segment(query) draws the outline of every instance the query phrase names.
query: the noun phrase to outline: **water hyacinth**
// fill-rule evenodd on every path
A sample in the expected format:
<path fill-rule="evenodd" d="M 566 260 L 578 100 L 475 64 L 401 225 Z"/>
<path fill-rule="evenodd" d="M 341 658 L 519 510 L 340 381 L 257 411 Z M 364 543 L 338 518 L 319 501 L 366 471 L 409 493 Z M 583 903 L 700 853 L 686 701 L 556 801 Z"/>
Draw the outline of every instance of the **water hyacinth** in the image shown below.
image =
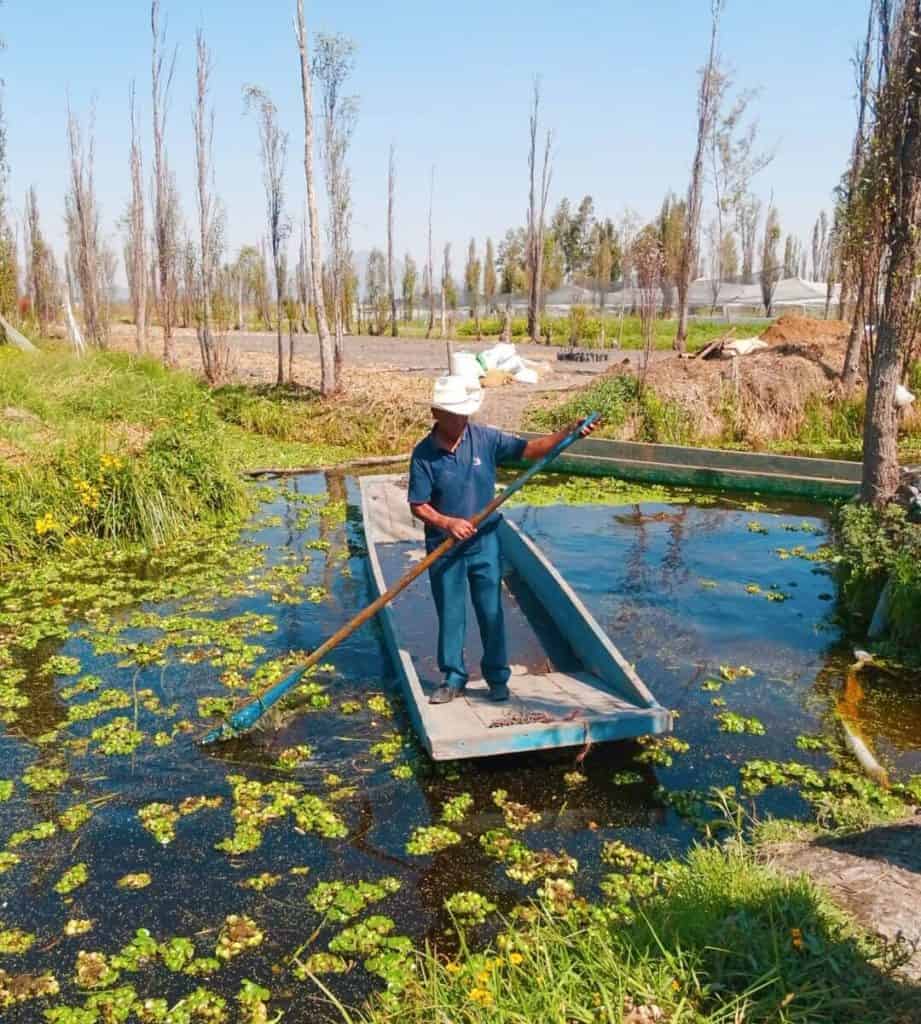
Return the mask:
<path fill-rule="evenodd" d="M 307 902 L 317 913 L 323 914 L 326 920 L 335 923 L 342 923 L 357 916 L 373 903 L 378 902 L 395 893 L 401 888 L 402 883 L 394 877 L 384 877 L 373 882 L 346 883 L 341 881 L 321 882 L 306 896 Z"/>
<path fill-rule="evenodd" d="M 441 816 L 442 821 L 449 824 L 462 822 L 472 808 L 474 801 L 473 796 L 468 793 L 463 793 L 446 801 L 442 807 Z"/>
<path fill-rule="evenodd" d="M 444 902 L 444 907 L 460 924 L 469 925 L 480 925 L 484 923 L 488 915 L 496 910 L 496 905 L 479 893 L 472 891 L 460 891 L 447 898 Z"/>
<path fill-rule="evenodd" d="M 89 872 L 86 863 L 81 862 L 66 870 L 54 887 L 55 891 L 62 895 L 67 895 L 80 886 L 86 883 L 89 877 Z"/>
<path fill-rule="evenodd" d="M 88 952 L 81 949 L 77 955 L 74 973 L 74 982 L 79 988 L 88 989 L 107 988 L 118 980 L 119 972 L 111 966 L 106 956 L 100 952 Z"/>
<path fill-rule="evenodd" d="M 14 1005 L 58 995 L 60 987 L 55 975 L 49 971 L 39 974 L 11 974 L 0 968 L 0 1009 L 10 1008 Z"/>
<path fill-rule="evenodd" d="M 420 826 L 413 830 L 412 835 L 405 845 L 406 853 L 414 855 L 431 855 L 461 842 L 461 836 L 453 830 L 443 826 L 436 825 L 426 827 Z"/>
<path fill-rule="evenodd" d="M 16 928 L 4 929 L 0 923 L 0 954 L 12 955 L 25 953 L 32 947 L 35 941 L 35 935 Z"/>
<path fill-rule="evenodd" d="M 137 873 L 130 873 L 121 877 L 116 884 L 119 888 L 136 890 L 146 888 L 151 884 L 152 880 L 151 875 L 146 872 L 139 872 Z"/>
<path fill-rule="evenodd" d="M 215 956 L 220 960 L 229 960 L 238 956 L 247 950 L 259 946 L 264 938 L 264 934 L 252 919 L 246 915 L 231 914 L 227 916 L 218 938 L 215 950 Z"/>
<path fill-rule="evenodd" d="M 90 919 L 69 919 L 65 925 L 63 932 L 66 937 L 74 937 L 85 934 L 92 930 L 94 922 Z"/>

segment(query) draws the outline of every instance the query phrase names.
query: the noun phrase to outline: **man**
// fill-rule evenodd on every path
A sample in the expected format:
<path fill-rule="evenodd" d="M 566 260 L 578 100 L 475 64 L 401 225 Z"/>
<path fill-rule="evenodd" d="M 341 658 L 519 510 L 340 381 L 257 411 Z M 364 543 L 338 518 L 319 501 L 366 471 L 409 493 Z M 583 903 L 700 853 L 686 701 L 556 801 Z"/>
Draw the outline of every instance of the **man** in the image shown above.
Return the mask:
<path fill-rule="evenodd" d="M 488 685 L 490 700 L 507 701 L 509 670 L 501 598 L 501 557 L 497 529 L 501 516 L 494 513 L 477 531 L 470 520 L 494 498 L 497 466 L 509 461 L 540 459 L 577 426 L 530 442 L 468 420 L 480 407 L 482 391 L 470 392 L 462 376 L 446 376 L 436 380 L 431 408 L 434 424 L 431 433 L 415 447 L 411 461 L 408 498 L 412 513 L 425 524 L 426 546 L 429 552 L 450 536 L 461 542 L 428 570 L 439 623 L 437 661 L 444 680 L 429 699 L 432 704 L 448 703 L 464 689 L 468 679 L 464 658 L 466 630 L 466 598 L 468 583 L 483 646 L 482 673 Z M 585 427 L 582 436 L 587 436 L 594 427 Z"/>

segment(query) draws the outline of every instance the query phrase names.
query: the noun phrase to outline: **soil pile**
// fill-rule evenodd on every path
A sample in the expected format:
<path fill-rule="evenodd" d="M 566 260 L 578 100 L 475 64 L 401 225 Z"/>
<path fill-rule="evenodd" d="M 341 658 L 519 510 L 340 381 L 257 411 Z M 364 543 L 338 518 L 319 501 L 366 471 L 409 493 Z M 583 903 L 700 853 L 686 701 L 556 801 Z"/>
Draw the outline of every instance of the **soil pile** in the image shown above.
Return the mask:
<path fill-rule="evenodd" d="M 794 315 L 782 315 L 760 335 L 761 339 L 772 344 L 837 344 L 846 341 L 851 326 L 843 320 L 825 320 Z"/>

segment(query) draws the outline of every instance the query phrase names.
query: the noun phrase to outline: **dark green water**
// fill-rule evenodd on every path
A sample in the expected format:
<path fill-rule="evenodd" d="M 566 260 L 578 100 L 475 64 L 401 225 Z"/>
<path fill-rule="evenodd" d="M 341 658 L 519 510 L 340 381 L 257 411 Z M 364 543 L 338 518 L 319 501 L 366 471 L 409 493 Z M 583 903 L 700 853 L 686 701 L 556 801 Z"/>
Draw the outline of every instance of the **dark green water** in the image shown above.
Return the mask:
<path fill-rule="evenodd" d="M 0 779 L 15 780 L 14 795 L 0 806 L 0 847 L 16 832 L 86 802 L 94 811 L 86 825 L 15 847 L 22 860 L 0 876 L 0 930 L 18 928 L 36 937 L 27 953 L 0 956 L 0 969 L 13 973 L 53 971 L 62 989 L 56 1002 L 81 1006 L 86 996 L 72 982 L 79 949 L 112 955 L 144 927 L 160 942 L 180 935 L 193 940 L 199 957 L 211 957 L 226 914 L 247 914 L 264 931 L 264 942 L 202 979 L 169 972 L 159 960 L 119 977 L 143 998 L 162 997 L 174 1003 L 200 984 L 232 1001 L 244 977 L 272 989 L 271 1006 L 294 1022 L 335 1019 L 311 983 L 295 979 L 285 959 L 314 933 L 321 919 L 304 898 L 320 881 L 397 878 L 402 890 L 365 911 L 391 916 L 397 934 L 451 943 L 444 899 L 459 890 L 479 890 L 507 911 L 536 889 L 511 880 L 477 840 L 504 821 L 490 794 L 498 788 L 542 815 L 539 823 L 518 836 L 533 850 L 565 851 L 577 859 L 576 892 L 596 896 L 601 842 L 616 837 L 661 857 L 680 853 L 697 834 L 656 792 L 738 785 L 740 765 L 751 758 L 799 761 L 822 769 L 832 764 L 827 752 L 796 749 L 799 734 L 834 734 L 834 713 L 844 700 L 859 714 L 865 736 L 898 776 L 921 769 L 921 691 L 912 681 L 879 674 L 863 677 L 860 695 L 844 693 L 848 656 L 833 620 L 834 584 L 825 563 L 809 559 L 822 546 L 826 524 L 816 509 L 741 510 L 735 505 L 547 506 L 510 512 L 543 547 L 663 704 L 679 712 L 675 735 L 691 746 L 668 767 L 637 761 L 644 748 L 632 743 L 569 751 L 435 767 L 417 752 L 398 706 L 393 673 L 376 627 L 360 630 L 331 656 L 335 674 L 316 677 L 331 699 L 329 708 L 308 707 L 234 744 L 202 750 L 193 741 L 209 727 L 196 711 L 198 698 L 229 695 L 219 660 L 232 641 L 188 640 L 149 666 L 143 652 L 99 653 L 106 642 L 154 641 L 163 634 L 161 617 L 187 611 L 182 604 L 143 609 L 152 616 L 129 625 L 132 610 L 19 660 L 30 672 L 22 688 L 32 703 L 0 736 Z M 265 565 L 305 567 L 300 585 L 326 589 L 289 605 L 261 591 L 256 570 L 244 595 L 228 593 L 193 605 L 188 614 L 223 621 L 251 613 L 272 620 L 246 637 L 265 648 L 242 673 L 289 651 L 314 648 L 371 598 L 354 481 L 345 483 L 346 517 L 304 515 L 305 497 L 324 493 L 326 479 L 319 475 L 296 480 L 265 506 L 243 543 L 265 546 Z M 233 832 L 228 774 L 264 783 L 288 781 L 322 797 L 348 833 L 331 839 L 303 829 L 287 814 L 265 826 L 259 848 L 236 856 L 214 849 Z M 471 793 L 474 811 L 457 827 L 463 842 L 431 857 L 407 854 L 405 844 L 415 827 L 437 823 L 444 800 Z M 63 699 L 60 692 L 90 673 L 129 697 L 127 706 L 69 726 L 50 744 L 37 738 L 66 723 L 68 706 L 92 700 L 99 692 Z M 138 821 L 141 807 L 199 796 L 224 798 L 223 805 L 178 818 L 173 840 L 162 846 Z M 65 746 L 120 714 L 136 724 L 144 738 L 133 754 L 110 756 Z M 325 981 L 347 1002 L 357 1002 L 378 982 L 358 965 Z M 758 814 L 803 815 L 808 808 L 798 795 L 777 788 L 758 798 Z M 66 768 L 67 779 L 43 792 L 22 784 L 22 772 L 35 765 Z M 720 732 L 719 710 L 762 722 L 763 736 Z M 52 653 L 78 658 L 77 676 L 42 676 L 38 667 Z M 53 891 L 64 870 L 85 862 L 89 879 L 67 896 Z M 290 772 L 276 767 L 279 753 L 300 743 L 312 746 L 311 758 Z M 5 1020 L 40 1020 L 46 1000 L 3 1011 Z M 152 737 L 183 718 L 196 727 L 159 748 Z M 372 747 L 397 732 L 404 737 L 389 763 Z M 92 931 L 72 938 L 61 934 L 68 919 L 91 919 Z M 262 893 L 240 884 L 264 872 L 282 877 Z M 151 885 L 137 891 L 118 887 L 119 878 L 149 872 Z M 322 951 L 342 925 L 324 928 L 306 952 Z M 394 718 L 367 699 L 383 692 L 396 707 Z M 613 776 L 634 771 L 636 781 L 619 786 Z M 729 683 L 723 677 L 741 666 L 752 669 Z M 425 580 L 414 599 L 427 608 Z M 341 706 L 351 700 L 362 708 L 346 715 Z"/>

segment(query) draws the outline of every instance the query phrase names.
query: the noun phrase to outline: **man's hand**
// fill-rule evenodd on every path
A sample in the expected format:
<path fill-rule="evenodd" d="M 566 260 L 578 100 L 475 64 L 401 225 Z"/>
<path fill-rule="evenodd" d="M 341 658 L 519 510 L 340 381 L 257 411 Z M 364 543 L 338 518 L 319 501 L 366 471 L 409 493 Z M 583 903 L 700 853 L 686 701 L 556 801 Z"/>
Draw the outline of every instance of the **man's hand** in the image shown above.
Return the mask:
<path fill-rule="evenodd" d="M 472 537 L 476 532 L 476 527 L 467 519 L 456 517 L 451 517 L 446 520 L 443 528 L 455 539 L 459 541 L 463 541 Z"/>
<path fill-rule="evenodd" d="M 572 433 L 582 425 L 579 431 L 581 437 L 588 437 L 596 428 L 602 424 L 603 421 L 600 417 L 591 424 L 586 424 L 581 420 L 574 423 L 569 429 L 569 433 Z"/>

